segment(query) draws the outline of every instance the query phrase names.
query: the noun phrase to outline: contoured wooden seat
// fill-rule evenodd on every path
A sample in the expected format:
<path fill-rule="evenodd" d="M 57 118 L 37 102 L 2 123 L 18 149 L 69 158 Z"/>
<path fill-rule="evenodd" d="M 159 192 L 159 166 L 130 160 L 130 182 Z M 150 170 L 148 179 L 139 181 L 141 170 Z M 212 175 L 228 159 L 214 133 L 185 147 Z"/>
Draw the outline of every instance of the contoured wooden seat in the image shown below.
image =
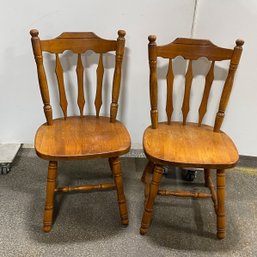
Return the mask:
<path fill-rule="evenodd" d="M 230 137 L 220 130 L 232 87 L 235 73 L 241 56 L 243 41 L 237 39 L 235 49 L 228 49 L 219 47 L 206 40 L 179 38 L 167 45 L 161 46 L 157 46 L 155 36 L 149 36 L 150 91 L 151 113 L 151 125 L 144 131 L 143 142 L 144 151 L 149 161 L 143 173 L 142 180 L 145 184 L 145 208 L 142 220 L 140 232 L 143 236 L 148 230 L 152 217 L 153 206 L 156 195 L 202 198 L 212 198 L 217 216 L 217 237 L 222 240 L 225 236 L 225 216 L 224 203 L 225 181 L 224 170 L 235 166 L 239 158 L 237 150 L 233 142 Z M 210 194 L 199 192 L 177 192 L 159 189 L 159 185 L 163 170 L 163 165 L 171 165 L 181 167 L 187 167 L 204 168 L 205 185 L 210 188 Z M 190 108 L 190 94 L 193 77 L 193 71 L 192 67 L 193 61 L 205 56 L 211 62 L 209 71 L 206 76 L 203 94 L 198 113 L 198 123 L 187 122 L 187 118 Z M 214 126 L 211 126 L 202 124 L 204 116 L 207 110 L 207 106 L 214 75 L 215 62 L 229 60 L 230 64 L 227 77 L 222 92 Z M 173 84 L 174 80 L 173 61 L 177 56 L 181 56 L 188 61 L 188 67 L 185 76 L 185 85 L 184 96 L 182 106 L 182 122 L 171 120 L 173 109 Z M 157 57 L 165 58 L 169 59 L 167 78 L 167 95 L 166 108 L 167 122 L 158 122 L 158 106 L 157 102 L 158 96 L 157 73 Z M 217 192 L 215 191 L 211 176 L 210 169 L 216 169 L 217 173 Z M 150 184 L 150 174 L 153 174 L 152 179 Z"/>
<path fill-rule="evenodd" d="M 96 189 L 117 189 L 117 194 L 121 221 L 124 225 L 128 225 L 128 218 L 127 209 L 123 186 L 119 156 L 126 153 L 130 150 L 130 137 L 128 132 L 124 125 L 116 119 L 118 108 L 118 101 L 120 88 L 121 74 L 121 69 L 124 51 L 125 41 L 125 31 L 118 31 L 118 40 L 109 40 L 103 39 L 91 32 L 87 32 L 77 33 L 78 32 L 63 33 L 56 38 L 48 40 L 42 40 L 38 37 L 39 33 L 37 30 L 31 30 L 32 42 L 33 50 L 37 67 L 40 90 L 44 106 L 44 111 L 47 122 L 38 128 L 35 138 L 35 148 L 38 156 L 49 161 L 43 231 L 47 232 L 51 231 L 53 219 L 54 199 L 55 193 L 60 192 L 85 191 Z M 108 158 L 114 179 L 114 184 L 81 185 L 74 187 L 68 186 L 57 188 L 57 161 L 62 160 L 94 159 L 92 158 Z M 60 57 L 66 49 L 77 55 L 76 73 L 78 90 L 77 99 L 78 110 L 80 115 L 74 116 L 68 116 L 67 110 L 68 102 L 65 89 L 64 73 Z M 96 84 L 95 109 L 96 115 L 84 115 L 85 100 L 84 91 L 84 70 L 82 54 L 89 50 L 99 54 L 99 62 L 96 70 L 97 76 Z M 58 88 L 61 108 L 63 113 L 63 117 L 53 119 L 52 109 L 49 92 L 43 60 L 43 51 L 55 55 L 55 71 L 58 84 Z M 113 78 L 112 95 L 112 100 L 110 108 L 110 117 L 100 116 L 100 111 L 102 104 L 102 92 L 104 72 L 103 57 L 108 52 L 115 52 L 115 66 Z"/>

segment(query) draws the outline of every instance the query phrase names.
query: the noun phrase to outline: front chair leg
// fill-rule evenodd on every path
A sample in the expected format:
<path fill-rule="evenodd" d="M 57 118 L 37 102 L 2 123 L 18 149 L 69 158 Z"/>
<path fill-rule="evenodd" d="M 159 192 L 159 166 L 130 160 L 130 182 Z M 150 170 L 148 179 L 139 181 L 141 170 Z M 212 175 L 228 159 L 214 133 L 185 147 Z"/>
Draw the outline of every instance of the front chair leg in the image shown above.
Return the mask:
<path fill-rule="evenodd" d="M 113 174 L 117 192 L 118 201 L 119 205 L 119 209 L 121 220 L 123 225 L 128 225 L 128 215 L 126 201 L 124 193 L 122 176 L 121 173 L 121 167 L 119 157 L 113 157 L 109 159 L 110 161 L 110 165 L 112 169 Z"/>
<path fill-rule="evenodd" d="M 46 194 L 46 200 L 45 204 L 44 217 L 43 230 L 44 232 L 48 232 L 51 230 L 53 221 L 54 201 L 54 195 L 56 186 L 57 166 L 57 162 L 55 161 L 51 161 L 49 162 L 48 171 L 47 183 Z"/>
<path fill-rule="evenodd" d="M 218 204 L 217 209 L 217 238 L 220 239 L 224 239 L 225 235 L 225 174 L 224 170 L 219 170 L 218 168 L 217 173 L 217 200 Z"/>
<path fill-rule="evenodd" d="M 159 166 L 160 165 L 155 165 L 154 170 L 152 181 L 150 187 L 150 191 L 145 205 L 144 212 L 141 224 L 140 233 L 142 235 L 146 234 L 150 225 L 150 224 L 152 217 L 153 206 L 155 198 L 157 194 L 161 177 L 163 173 L 163 167 Z"/>
<path fill-rule="evenodd" d="M 144 193 L 145 195 L 145 203 L 146 205 L 146 201 L 147 201 L 150 189 L 151 176 L 150 176 L 153 172 L 154 168 L 154 164 L 151 162 L 149 160 L 145 168 L 142 176 L 141 179 L 142 182 L 145 183 Z"/>

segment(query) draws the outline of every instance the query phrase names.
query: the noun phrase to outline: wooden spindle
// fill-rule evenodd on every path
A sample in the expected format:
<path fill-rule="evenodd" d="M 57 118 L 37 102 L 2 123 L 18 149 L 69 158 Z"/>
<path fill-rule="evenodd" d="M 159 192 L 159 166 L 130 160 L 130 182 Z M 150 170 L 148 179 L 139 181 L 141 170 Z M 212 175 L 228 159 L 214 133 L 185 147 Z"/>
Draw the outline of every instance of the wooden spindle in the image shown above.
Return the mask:
<path fill-rule="evenodd" d="M 118 33 L 117 45 L 116 56 L 116 61 L 114 75 L 113 82 L 112 97 L 112 101 L 110 111 L 110 121 L 115 123 L 117 114 L 118 108 L 118 101 L 120 89 L 121 75 L 121 69 L 123 57 L 124 53 L 125 39 L 126 32 L 123 30 L 119 30 Z"/>
<path fill-rule="evenodd" d="M 96 113 L 96 117 L 100 117 L 99 116 L 100 109 L 102 105 L 102 84 L 104 71 L 103 60 L 102 54 L 100 54 L 99 59 L 99 61 L 96 73 L 97 73 L 97 82 L 95 102 Z"/>
<path fill-rule="evenodd" d="M 84 191 L 99 190 L 114 189 L 115 187 L 115 185 L 110 183 L 105 183 L 107 184 L 101 184 L 89 185 L 71 186 L 66 186 L 61 188 L 57 188 L 56 187 L 55 192 L 61 192 L 65 193 L 72 192 Z"/>
<path fill-rule="evenodd" d="M 201 198 L 210 198 L 211 196 L 211 194 L 200 192 L 195 192 L 181 191 L 179 192 L 171 191 L 163 189 L 162 190 L 158 190 L 158 193 L 156 194 L 163 196 L 169 196 L 184 197 Z"/>
<path fill-rule="evenodd" d="M 192 60 L 190 60 L 189 63 L 187 71 L 185 77 L 185 87 L 184 98 L 182 106 L 183 120 L 183 125 L 187 124 L 186 123 L 187 116 L 189 111 L 190 95 L 191 88 L 193 76 L 192 69 Z"/>
<path fill-rule="evenodd" d="M 225 112 L 228 102 L 231 92 L 233 84 L 235 72 L 239 63 L 242 51 L 242 47 L 245 41 L 241 40 L 237 40 L 233 55 L 230 64 L 228 75 L 224 85 L 219 106 L 218 112 L 216 115 L 214 130 L 215 132 L 219 132 L 225 115 Z"/>
<path fill-rule="evenodd" d="M 209 96 L 212 83 L 214 79 L 214 67 L 215 63 L 213 60 L 212 63 L 208 73 L 206 77 L 204 91 L 203 96 L 199 109 L 199 117 L 198 126 L 201 126 L 203 118 L 205 114 L 207 109 L 207 105 Z"/>
<path fill-rule="evenodd" d="M 60 105 L 64 115 L 64 119 L 68 118 L 67 117 L 67 105 L 68 105 L 65 91 L 64 84 L 63 71 L 62 66 L 60 62 L 59 56 L 60 55 L 56 54 L 56 64 L 55 71 L 58 83 L 59 95 L 60 101 Z"/>
<path fill-rule="evenodd" d="M 85 103 L 84 93 L 83 84 L 83 77 L 84 69 L 81 58 L 81 54 L 78 54 L 77 65 L 76 70 L 78 86 L 78 93 L 77 102 L 80 112 L 80 116 L 83 116 L 83 111 Z"/>
<path fill-rule="evenodd" d="M 172 59 L 169 59 L 169 63 L 168 70 L 166 78 L 167 80 L 167 94 L 166 109 L 168 124 L 170 124 L 171 120 L 171 118 L 173 110 L 173 88 L 174 76 L 172 64 Z"/>
<path fill-rule="evenodd" d="M 41 95 L 44 105 L 44 111 L 48 126 L 49 125 L 51 125 L 53 120 L 52 113 L 52 108 L 50 104 L 50 99 L 47 81 L 45 72 L 43 64 L 43 59 L 40 41 L 39 36 L 38 38 L 39 32 L 34 29 L 30 31 L 30 33 L 32 38 L 31 39 L 35 60 L 37 67 L 39 84 Z"/>
<path fill-rule="evenodd" d="M 150 35 L 148 38 L 149 42 L 148 47 L 149 58 L 150 74 L 150 93 L 151 113 L 151 118 L 152 128 L 154 128 L 154 129 L 158 127 L 158 114 L 157 105 L 158 101 L 157 100 L 158 96 L 157 79 L 157 74 L 156 70 L 157 58 L 156 39 L 156 36 L 154 35 Z"/>

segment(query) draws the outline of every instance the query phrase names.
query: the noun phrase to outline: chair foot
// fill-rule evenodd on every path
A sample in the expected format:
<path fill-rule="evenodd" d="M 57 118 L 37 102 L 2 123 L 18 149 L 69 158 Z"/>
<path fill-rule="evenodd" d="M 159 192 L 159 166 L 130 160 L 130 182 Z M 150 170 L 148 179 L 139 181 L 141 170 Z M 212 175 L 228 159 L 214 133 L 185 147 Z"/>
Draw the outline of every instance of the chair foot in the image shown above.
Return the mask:
<path fill-rule="evenodd" d="M 44 225 L 43 227 L 43 231 L 46 233 L 50 232 L 52 228 L 51 224 L 50 226 L 48 225 Z"/>
<path fill-rule="evenodd" d="M 47 185 L 46 194 L 46 198 L 44 214 L 44 221 L 43 230 L 44 232 L 48 232 L 51 230 L 53 221 L 54 201 L 54 191 L 56 186 L 57 166 L 57 162 L 55 161 L 50 161 L 49 163 L 48 170 Z"/>
<path fill-rule="evenodd" d="M 225 231 L 218 231 L 217 233 L 217 237 L 220 241 L 221 240 L 225 238 Z"/>
<path fill-rule="evenodd" d="M 141 235 L 145 235 L 147 233 L 148 229 L 145 229 L 141 227 L 140 229 L 140 233 Z"/>

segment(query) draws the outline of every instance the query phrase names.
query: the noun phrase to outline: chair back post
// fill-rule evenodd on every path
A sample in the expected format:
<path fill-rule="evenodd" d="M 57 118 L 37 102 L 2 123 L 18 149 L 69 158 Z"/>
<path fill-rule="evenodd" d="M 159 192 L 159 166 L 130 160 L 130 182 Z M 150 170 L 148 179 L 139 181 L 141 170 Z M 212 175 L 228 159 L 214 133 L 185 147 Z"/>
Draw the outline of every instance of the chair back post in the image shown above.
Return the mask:
<path fill-rule="evenodd" d="M 217 111 L 214 127 L 214 132 L 219 132 L 225 115 L 225 111 L 228 103 L 232 88 L 234 79 L 234 76 L 239 63 L 242 51 L 242 47 L 244 43 L 244 41 L 239 39 L 237 40 L 236 41 L 236 46 L 234 47 L 234 51 L 231 60 L 228 75 L 225 82 L 220 100 L 218 112 Z"/>
<path fill-rule="evenodd" d="M 126 32 L 123 30 L 119 30 L 118 33 L 117 44 L 116 57 L 116 61 L 114 75 L 113 80 L 112 97 L 112 101 L 110 109 L 110 121 L 115 123 L 118 110 L 118 101 L 120 89 L 121 75 L 121 69 L 124 52 L 125 42 L 125 38 Z"/>
<path fill-rule="evenodd" d="M 157 53 L 156 36 L 151 34 L 148 38 L 149 42 L 148 47 L 149 60 L 150 72 L 150 96 L 151 112 L 150 110 L 152 128 L 155 129 L 158 127 L 158 113 L 157 106 L 158 102 L 157 100 L 158 96 L 157 79 L 157 73 L 156 69 L 157 59 Z"/>
<path fill-rule="evenodd" d="M 41 47 L 40 42 L 40 38 L 38 37 L 39 33 L 38 30 L 32 29 L 30 32 L 31 36 L 31 40 L 33 49 L 34 56 L 37 68 L 38 77 L 41 95 L 44 105 L 44 111 L 48 126 L 49 124 L 50 126 L 53 122 L 52 112 L 52 108 L 50 104 L 50 99 L 47 81 L 45 72 L 43 64 L 43 59 Z"/>

